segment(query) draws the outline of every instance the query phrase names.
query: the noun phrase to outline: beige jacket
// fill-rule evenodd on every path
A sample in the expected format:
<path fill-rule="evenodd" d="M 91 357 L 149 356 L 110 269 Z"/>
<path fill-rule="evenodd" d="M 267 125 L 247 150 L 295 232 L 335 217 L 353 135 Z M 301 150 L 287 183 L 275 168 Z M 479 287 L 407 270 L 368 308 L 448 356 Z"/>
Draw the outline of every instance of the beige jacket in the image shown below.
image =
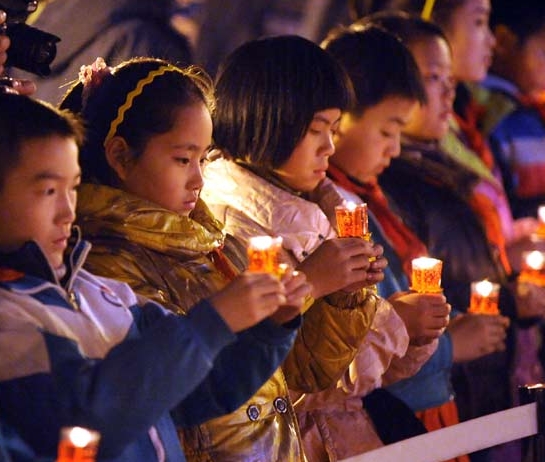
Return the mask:
<path fill-rule="evenodd" d="M 309 462 L 336 461 L 383 445 L 362 405 L 361 398 L 377 387 L 384 386 L 415 374 L 436 349 L 438 342 L 422 347 L 409 347 L 409 338 L 404 323 L 387 301 L 375 296 L 374 300 L 376 313 L 369 331 L 359 346 L 353 361 L 345 370 L 339 380 L 323 391 L 306 393 L 288 380 L 291 396 L 294 401 L 306 454 Z M 201 195 L 219 219 L 224 221 L 227 231 L 246 240 L 251 236 L 260 234 L 279 235 L 283 237 L 283 245 L 290 263 L 301 261 L 318 247 L 324 239 L 336 236 L 334 228 L 334 206 L 344 201 L 332 183 L 326 178 L 308 201 L 275 186 L 244 168 L 231 161 L 220 159 L 210 164 L 205 171 L 206 185 Z"/>

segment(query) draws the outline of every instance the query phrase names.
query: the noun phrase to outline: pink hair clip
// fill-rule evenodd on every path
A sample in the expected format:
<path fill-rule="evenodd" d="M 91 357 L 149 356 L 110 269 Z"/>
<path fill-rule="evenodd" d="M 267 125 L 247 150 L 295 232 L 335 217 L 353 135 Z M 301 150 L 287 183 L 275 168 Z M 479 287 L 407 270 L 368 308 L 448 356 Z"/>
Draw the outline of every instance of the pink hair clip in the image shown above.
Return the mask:
<path fill-rule="evenodd" d="M 95 88 L 101 84 L 106 75 L 111 75 L 111 68 L 107 66 L 103 58 L 97 57 L 95 61 L 90 65 L 81 65 L 79 73 L 79 82 L 81 82 L 83 86 L 82 99 L 84 104 L 85 104 L 90 92 Z"/>

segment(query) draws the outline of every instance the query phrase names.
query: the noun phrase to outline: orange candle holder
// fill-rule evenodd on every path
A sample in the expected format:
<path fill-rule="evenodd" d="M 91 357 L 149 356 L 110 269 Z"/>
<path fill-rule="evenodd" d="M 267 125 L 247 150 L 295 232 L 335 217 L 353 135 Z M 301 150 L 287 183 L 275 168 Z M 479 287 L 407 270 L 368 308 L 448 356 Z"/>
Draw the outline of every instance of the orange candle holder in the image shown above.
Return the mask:
<path fill-rule="evenodd" d="M 500 314 L 498 304 L 499 306 L 499 300 L 500 284 L 491 282 L 487 280 L 481 280 L 483 281 L 472 282 L 471 287 L 470 304 L 468 312 L 476 314 L 481 314 L 496 315 Z"/>
<path fill-rule="evenodd" d="M 419 293 L 442 293 L 441 283 L 442 261 L 438 259 L 426 257 L 420 257 L 412 260 L 411 289 Z"/>
<path fill-rule="evenodd" d="M 279 262 L 279 256 L 282 245 L 282 237 L 260 236 L 250 237 L 247 251 L 249 263 L 248 267 L 249 271 L 256 272 L 265 272 L 281 276 L 286 270 L 285 266 Z"/>
<path fill-rule="evenodd" d="M 526 282 L 538 285 L 539 286 L 545 286 L 545 252 L 535 250 L 529 251 L 522 252 L 522 258 L 521 271 L 518 278 L 519 282 Z"/>
<path fill-rule="evenodd" d="M 352 202 L 347 202 L 347 204 L 335 206 L 335 211 L 338 234 L 339 237 L 360 237 L 370 241 L 371 234 L 369 233 L 367 204 L 365 203 L 356 204 Z"/>
<path fill-rule="evenodd" d="M 95 462 L 100 436 L 99 432 L 81 427 L 65 427 L 61 429 L 60 439 L 58 449 L 58 457 L 56 462 Z"/>

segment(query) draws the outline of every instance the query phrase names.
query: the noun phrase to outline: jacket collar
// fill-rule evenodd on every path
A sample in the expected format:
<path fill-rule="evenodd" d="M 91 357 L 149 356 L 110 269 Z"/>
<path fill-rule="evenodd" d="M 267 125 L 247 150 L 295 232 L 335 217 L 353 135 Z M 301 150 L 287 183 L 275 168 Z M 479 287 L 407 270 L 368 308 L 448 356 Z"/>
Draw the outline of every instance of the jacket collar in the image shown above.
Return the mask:
<path fill-rule="evenodd" d="M 23 246 L 14 252 L 6 253 L 0 253 L 0 268 L 20 273 L 21 276 L 25 275 L 48 281 L 61 286 L 61 281 L 60 281 L 55 270 L 50 265 L 41 247 L 34 241 L 27 241 Z M 62 279 L 62 285 L 67 288 L 70 288 L 76 275 L 81 268 L 90 249 L 89 243 L 81 239 L 81 233 L 78 227 L 74 226 L 72 233 L 71 240 L 73 244 L 72 250 L 65 255 L 65 263 L 66 271 Z"/>
<path fill-rule="evenodd" d="M 155 251 L 179 257 L 189 256 L 210 252 L 222 246 L 224 241 L 223 226 L 212 214 L 206 205 L 200 199 L 189 217 L 183 216 L 121 190 L 102 185 L 84 184 L 80 187 L 77 216 L 84 233 L 92 242 L 115 237 L 130 241 Z"/>

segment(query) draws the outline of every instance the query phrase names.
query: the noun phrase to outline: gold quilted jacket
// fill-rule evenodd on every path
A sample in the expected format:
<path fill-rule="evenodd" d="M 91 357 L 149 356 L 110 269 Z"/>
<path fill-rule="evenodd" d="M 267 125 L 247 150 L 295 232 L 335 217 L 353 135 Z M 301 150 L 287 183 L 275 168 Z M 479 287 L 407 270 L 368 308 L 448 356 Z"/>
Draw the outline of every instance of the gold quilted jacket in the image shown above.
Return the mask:
<path fill-rule="evenodd" d="M 97 185 L 82 185 L 78 201 L 78 221 L 86 238 L 94 244 L 86 264 L 89 271 L 128 282 L 137 291 L 159 302 L 176 313 L 183 314 L 196 302 L 223 287 L 228 282 L 207 255 L 224 242 L 223 252 L 240 272 L 246 265 L 245 249 L 232 238 L 224 238 L 221 225 L 213 216 L 201 200 L 190 217 L 183 217 L 119 190 Z M 187 460 L 194 462 L 220 461 L 225 462 L 306 462 L 293 407 L 290 401 L 284 372 L 279 368 L 252 398 L 235 412 L 209 421 L 197 427 L 180 430 Z M 304 323 L 287 363 L 290 377 L 304 389 L 315 390 L 326 388 L 336 382 L 353 358 L 371 320 L 371 309 L 341 310 L 331 305 L 321 310 L 309 310 L 316 314 Z M 373 299 L 364 304 L 374 308 Z"/>

